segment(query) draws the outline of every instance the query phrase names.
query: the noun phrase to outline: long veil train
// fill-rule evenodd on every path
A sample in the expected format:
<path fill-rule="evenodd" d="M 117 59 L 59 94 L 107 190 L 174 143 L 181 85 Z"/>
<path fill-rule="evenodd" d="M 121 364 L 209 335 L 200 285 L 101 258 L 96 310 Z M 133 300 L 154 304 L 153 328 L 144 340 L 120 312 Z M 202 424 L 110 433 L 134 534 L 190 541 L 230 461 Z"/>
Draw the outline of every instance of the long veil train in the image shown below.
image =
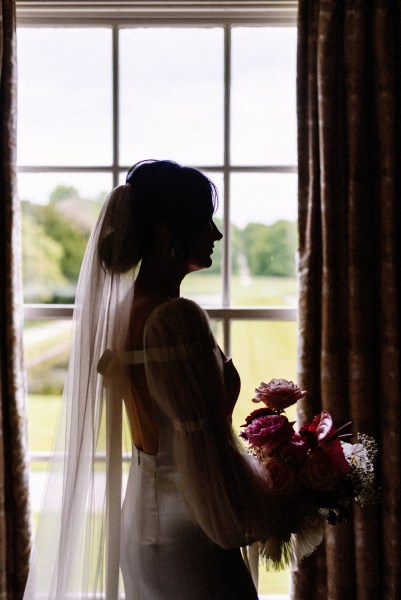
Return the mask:
<path fill-rule="evenodd" d="M 61 415 L 37 529 L 30 572 L 23 600 L 41 598 L 59 600 L 71 597 L 85 599 L 104 596 L 106 589 L 108 600 L 116 600 L 118 592 L 119 541 L 121 473 L 121 437 L 117 435 L 121 422 L 121 401 L 123 378 L 114 377 L 106 389 L 102 377 L 97 371 L 97 364 L 106 348 L 111 347 L 118 351 L 124 349 L 133 295 L 133 271 L 123 275 L 111 275 L 105 272 L 100 263 L 97 252 L 99 240 L 113 224 L 109 223 L 110 215 L 117 214 L 120 230 L 113 253 L 117 256 L 121 249 L 118 241 L 124 238 L 129 216 L 123 213 L 129 209 L 126 195 L 130 193 L 129 185 L 116 187 L 106 201 L 89 241 L 83 262 L 77 288 L 72 328 L 69 367 L 63 394 Z M 107 466 L 99 459 L 106 452 Z M 107 412 L 104 406 L 107 395 Z"/>

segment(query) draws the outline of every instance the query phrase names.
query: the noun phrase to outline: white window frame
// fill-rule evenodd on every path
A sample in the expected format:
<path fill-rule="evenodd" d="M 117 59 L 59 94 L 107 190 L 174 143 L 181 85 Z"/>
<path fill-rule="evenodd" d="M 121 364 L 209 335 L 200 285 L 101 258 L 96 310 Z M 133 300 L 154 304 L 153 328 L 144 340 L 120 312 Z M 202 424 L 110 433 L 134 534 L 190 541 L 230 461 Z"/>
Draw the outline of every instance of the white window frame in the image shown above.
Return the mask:
<path fill-rule="evenodd" d="M 78 26 L 93 27 L 107 25 L 112 28 L 113 42 L 113 153 L 112 164 L 104 167 L 94 166 L 49 166 L 45 165 L 29 166 L 20 165 L 18 169 L 21 173 L 56 172 L 98 172 L 113 173 L 113 186 L 118 184 L 121 172 L 127 171 L 131 165 L 119 165 L 118 142 L 119 127 L 118 28 L 132 25 L 151 26 L 206 26 L 218 25 L 224 28 L 224 160 L 221 166 L 197 165 L 201 170 L 223 173 L 224 193 L 223 204 L 225 219 L 223 243 L 223 285 L 222 304 L 220 308 L 205 308 L 211 318 L 220 320 L 223 325 L 223 339 L 226 352 L 230 354 L 230 322 L 239 319 L 287 320 L 296 321 L 297 312 L 295 307 L 277 306 L 250 308 L 236 308 L 231 306 L 230 273 L 230 184 L 230 174 L 238 172 L 257 173 L 297 173 L 297 165 L 235 166 L 230 165 L 230 135 L 231 25 L 274 26 L 292 26 L 296 25 L 297 5 L 296 0 L 262 1 L 200 1 L 183 1 L 173 2 L 152 0 L 139 2 L 130 0 L 109 2 L 105 1 L 67 0 L 62 1 L 46 0 L 17 0 L 17 26 Z M 27 304 L 24 308 L 25 319 L 68 319 L 72 317 L 73 305 Z"/>
<path fill-rule="evenodd" d="M 107 26 L 112 29 L 113 141 L 113 152 L 112 163 L 107 166 L 53 166 L 43 165 L 29 166 L 19 165 L 18 171 L 22 173 L 59 172 L 88 172 L 111 173 L 113 178 L 113 186 L 118 185 L 121 173 L 128 170 L 131 165 L 119 165 L 119 80 L 118 31 L 120 27 L 137 26 L 221 26 L 224 30 L 224 160 L 221 166 L 197 165 L 201 170 L 222 173 L 224 181 L 223 207 L 224 211 L 223 280 L 222 306 L 218 308 L 205 307 L 211 319 L 217 319 L 222 323 L 224 348 L 229 355 L 231 343 L 230 323 L 237 320 L 296 321 L 297 311 L 295 307 L 279 306 L 239 308 L 231 306 L 230 276 L 231 272 L 230 255 L 230 175 L 237 172 L 258 173 L 297 173 L 297 165 L 234 166 L 230 165 L 230 95 L 231 73 L 231 25 L 271 26 L 296 26 L 297 0 L 259 1 L 180 1 L 174 2 L 150 0 L 141 2 L 132 0 L 110 1 L 67 0 L 63 1 L 45 0 L 17 0 L 17 27 L 69 27 L 90 27 Z M 72 319 L 73 305 L 25 304 L 24 315 L 26 320 Z M 48 453 L 36 452 L 31 460 L 48 460 Z M 288 597 L 270 595 L 261 597 L 270 600 L 284 600 Z"/>

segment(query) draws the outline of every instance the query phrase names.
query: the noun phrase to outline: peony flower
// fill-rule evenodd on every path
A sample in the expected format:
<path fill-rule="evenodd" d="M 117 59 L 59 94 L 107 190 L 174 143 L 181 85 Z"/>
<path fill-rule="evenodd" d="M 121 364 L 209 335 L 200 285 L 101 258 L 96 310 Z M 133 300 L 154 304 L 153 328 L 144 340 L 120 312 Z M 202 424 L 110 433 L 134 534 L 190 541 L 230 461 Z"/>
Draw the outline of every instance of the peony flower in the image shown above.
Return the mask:
<path fill-rule="evenodd" d="M 295 468 L 290 465 L 279 457 L 277 456 L 267 458 L 262 464 L 263 470 L 263 475 L 269 489 L 270 490 L 278 494 L 290 494 L 295 490 L 297 482 L 297 476 Z"/>
<path fill-rule="evenodd" d="M 241 425 L 241 427 L 245 427 L 249 425 L 252 421 L 261 416 L 270 415 L 272 415 L 277 414 L 273 410 L 267 407 L 263 407 L 255 410 L 250 413 L 245 419 L 245 423 Z M 243 437 L 242 432 L 240 435 Z"/>
<path fill-rule="evenodd" d="M 289 440 L 294 435 L 293 423 L 290 423 L 286 416 L 275 414 L 269 414 L 267 415 L 262 415 L 252 420 L 249 425 L 245 428 L 243 437 L 255 448 L 261 448 L 268 455 L 281 444 Z"/>
<path fill-rule="evenodd" d="M 261 382 L 260 386 L 255 389 L 256 395 L 254 402 L 263 402 L 266 406 L 276 410 L 281 411 L 294 404 L 306 394 L 306 391 L 301 391 L 297 385 L 291 381 L 288 381 L 284 379 L 273 379 L 268 383 Z"/>
<path fill-rule="evenodd" d="M 310 454 L 307 459 L 297 472 L 302 483 L 311 489 L 322 492 L 330 491 L 334 490 L 338 482 L 340 474 L 340 471 L 336 464 L 333 462 L 328 454 L 319 448 Z"/>

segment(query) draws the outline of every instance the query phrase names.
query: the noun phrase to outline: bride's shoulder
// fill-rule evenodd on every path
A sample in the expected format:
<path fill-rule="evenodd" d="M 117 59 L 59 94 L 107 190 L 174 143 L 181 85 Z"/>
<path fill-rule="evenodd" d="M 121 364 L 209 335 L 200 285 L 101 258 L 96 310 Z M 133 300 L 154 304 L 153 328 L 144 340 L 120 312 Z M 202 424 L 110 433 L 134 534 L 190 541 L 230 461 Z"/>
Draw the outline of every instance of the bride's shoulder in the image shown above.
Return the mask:
<path fill-rule="evenodd" d="M 202 317 L 206 316 L 206 312 L 194 301 L 190 299 L 182 297 L 170 299 L 162 303 L 153 310 L 149 318 L 152 319 L 162 318 L 178 316 L 184 318 L 190 318 L 191 316 Z"/>
<path fill-rule="evenodd" d="M 146 329 L 148 332 L 153 329 L 162 330 L 171 334 L 187 336 L 189 335 L 197 337 L 196 331 L 201 330 L 209 332 L 210 328 L 208 317 L 205 311 L 194 301 L 183 297 L 179 297 L 165 301 L 153 310 L 146 324 Z"/>

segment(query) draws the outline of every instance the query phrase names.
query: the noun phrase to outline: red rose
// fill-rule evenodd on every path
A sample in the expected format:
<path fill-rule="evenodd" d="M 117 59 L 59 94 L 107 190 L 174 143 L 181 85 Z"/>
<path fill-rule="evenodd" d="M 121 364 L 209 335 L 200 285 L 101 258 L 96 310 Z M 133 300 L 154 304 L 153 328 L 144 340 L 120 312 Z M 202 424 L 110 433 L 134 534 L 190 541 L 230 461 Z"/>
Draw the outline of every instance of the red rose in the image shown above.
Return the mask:
<path fill-rule="evenodd" d="M 294 435 L 286 442 L 280 445 L 278 449 L 279 455 L 285 460 L 294 465 L 298 465 L 302 463 L 306 460 L 309 448 L 309 445 L 305 441 L 298 433 L 294 433 Z"/>
<path fill-rule="evenodd" d="M 266 461 L 262 463 L 264 478 L 268 486 L 269 490 L 278 494 L 291 494 L 295 489 L 297 482 L 297 477 L 296 470 L 290 465 L 279 457 L 275 456 L 266 459 Z"/>
<path fill-rule="evenodd" d="M 262 401 L 269 407 L 279 411 L 281 411 L 295 403 L 307 393 L 301 390 L 294 382 L 283 379 L 273 379 L 268 383 L 261 382 L 260 386 L 255 389 L 256 395 L 254 401 L 258 402 Z"/>
<path fill-rule="evenodd" d="M 336 438 L 332 440 L 321 444 L 321 448 L 330 458 L 330 459 L 336 466 L 341 473 L 342 474 L 347 474 L 350 470 L 350 466 L 346 458 L 345 458 L 340 439 Z"/>
<path fill-rule="evenodd" d="M 334 490 L 339 479 L 340 472 L 337 466 L 323 450 L 319 449 L 311 453 L 299 470 L 298 473 L 300 480 L 308 487 L 314 490 L 324 492 Z"/>
<path fill-rule="evenodd" d="M 274 415 L 263 415 L 256 418 L 245 428 L 243 437 L 248 440 L 251 445 L 256 448 L 262 448 L 267 455 L 282 443 L 287 441 L 293 436 L 294 432 L 293 426 L 284 415 L 272 414 Z"/>

